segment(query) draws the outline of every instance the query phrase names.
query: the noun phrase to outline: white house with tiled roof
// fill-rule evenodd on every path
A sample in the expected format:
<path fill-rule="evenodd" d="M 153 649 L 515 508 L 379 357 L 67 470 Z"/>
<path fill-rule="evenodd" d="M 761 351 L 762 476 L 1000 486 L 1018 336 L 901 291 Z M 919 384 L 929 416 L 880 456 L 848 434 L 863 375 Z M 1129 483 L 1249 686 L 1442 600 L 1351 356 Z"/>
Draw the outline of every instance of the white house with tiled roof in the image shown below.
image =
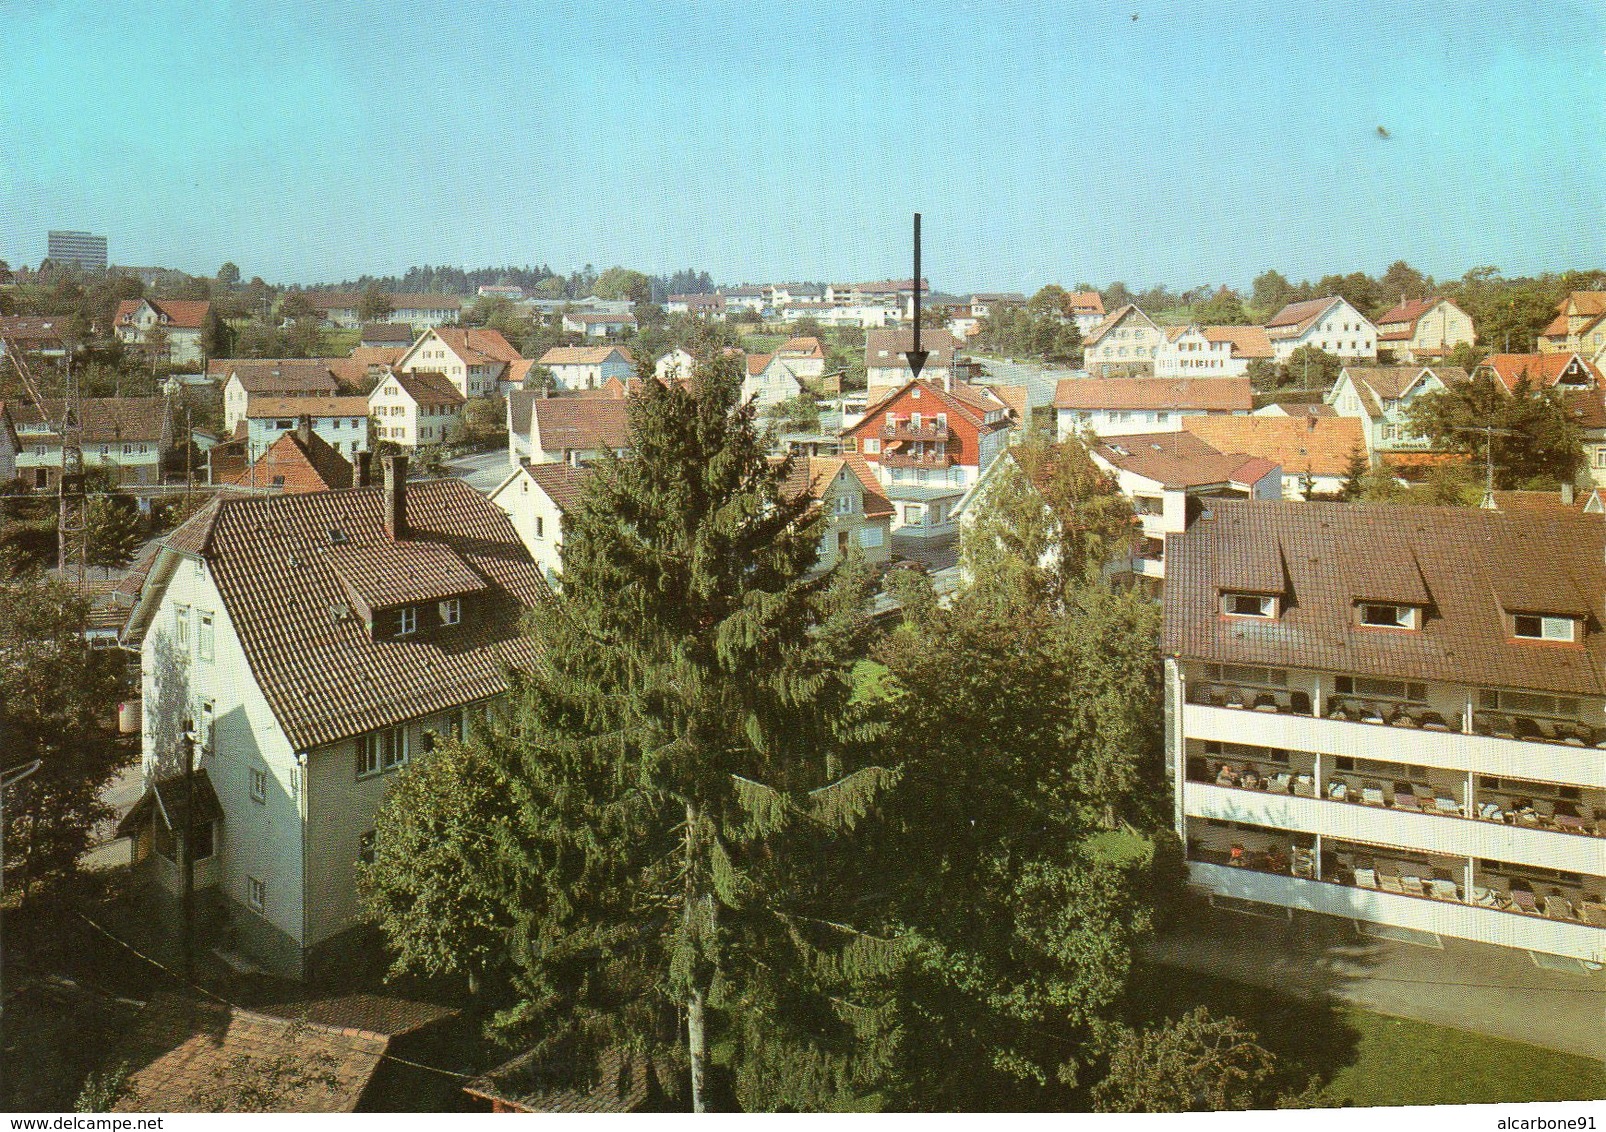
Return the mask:
<path fill-rule="evenodd" d="M 1370 452 L 1381 454 L 1403 451 L 1424 452 L 1430 448 L 1427 438 L 1418 435 L 1409 425 L 1409 412 L 1419 397 L 1468 382 L 1468 374 L 1460 367 L 1437 366 L 1373 366 L 1345 367 L 1324 401 L 1341 416 L 1359 418 L 1365 422 L 1366 446 Z"/>
<path fill-rule="evenodd" d="M 497 330 L 478 328 L 433 328 L 424 332 L 393 368 L 402 372 L 433 372 L 443 374 L 465 398 L 495 395 L 499 390 L 511 363 L 522 360 L 522 356 Z"/>
<path fill-rule="evenodd" d="M 1308 345 L 1345 360 L 1376 359 L 1378 349 L 1378 331 L 1371 321 L 1344 298 L 1333 296 L 1288 304 L 1267 322 L 1265 331 L 1272 345 L 1276 361 L 1284 363 L 1295 350 Z"/>
<path fill-rule="evenodd" d="M 271 497 L 221 497 L 166 538 L 148 573 L 124 637 L 141 655 L 145 799 L 123 820 L 122 832 L 133 838 L 135 878 L 148 884 L 140 906 L 155 915 L 177 901 L 185 817 L 180 737 L 186 720 L 192 720 L 197 742 L 195 869 L 202 946 L 223 946 L 278 974 L 301 978 L 349 961 L 343 942 L 359 921 L 355 868 L 374 848 L 374 815 L 396 771 L 442 736 L 457 736 L 507 694 L 507 670 L 534 659 L 520 621 L 549 591 L 504 513 L 456 479 L 407 484 L 404 459 L 396 458 L 381 486 Z"/>
<path fill-rule="evenodd" d="M 1253 392 L 1249 378 L 1214 377 L 1182 378 L 1127 377 L 1097 378 L 1062 378 L 1056 385 L 1054 401 L 1058 439 L 1063 441 L 1088 431 L 1100 436 L 1169 431 L 1185 428 L 1189 419 L 1207 414 L 1249 414 L 1253 409 Z"/>
<path fill-rule="evenodd" d="M 488 495 L 489 501 L 505 513 L 546 580 L 554 586 L 558 585 L 562 569 L 563 517 L 579 500 L 591 470 L 564 463 L 522 463 Z"/>
<path fill-rule="evenodd" d="M 1270 360 L 1274 353 L 1261 327 L 1225 327 L 1191 325 L 1182 327 L 1166 327 L 1154 360 L 1155 377 L 1241 377 L 1247 374 L 1250 363 L 1257 359 Z"/>
<path fill-rule="evenodd" d="M 162 483 L 162 461 L 174 448 L 174 421 L 170 401 L 164 397 L 83 398 L 80 403 L 80 444 L 84 468 L 105 470 L 117 484 L 146 485 Z M 15 439 L 14 474 L 33 490 L 53 490 L 58 484 L 63 462 L 62 438 L 52 429 L 50 421 L 61 421 L 62 402 L 48 399 L 44 404 L 50 418 L 42 418 L 33 403 L 16 401 L 0 404 L 11 434 Z"/>
<path fill-rule="evenodd" d="M 1471 317 L 1448 299 L 1437 297 L 1409 301 L 1402 297 L 1402 302 L 1376 319 L 1379 352 L 1388 352 L 1399 364 L 1426 363 L 1446 357 L 1457 345 L 1474 343 L 1475 331 Z"/>
<path fill-rule="evenodd" d="M 231 435 L 245 418 L 250 396 L 300 397 L 335 396 L 339 391 L 339 382 L 325 359 L 215 359 L 208 365 L 208 374 L 222 384 L 225 432 Z"/>
<path fill-rule="evenodd" d="M 1093 328 L 1084 338 L 1084 367 L 1095 377 L 1136 376 L 1154 376 L 1155 362 L 1165 337 L 1161 329 L 1135 305 L 1129 304 L 1118 309 Z"/>
<path fill-rule="evenodd" d="M 441 444 L 449 441 L 461 427 L 463 408 L 467 400 L 453 382 L 443 374 L 420 370 L 410 372 L 396 371 L 381 380 L 368 398 L 368 414 L 373 422 L 376 438 L 410 448 Z"/>
<path fill-rule="evenodd" d="M 600 389 L 612 376 L 626 382 L 634 373 L 634 361 L 629 351 L 621 347 L 552 347 L 537 362 L 551 371 L 557 390 L 565 392 Z"/>
<path fill-rule="evenodd" d="M 160 341 L 165 341 L 163 361 L 180 366 L 203 361 L 205 356 L 202 343 L 204 329 L 211 310 L 210 302 L 203 301 L 138 299 L 121 301 L 114 314 L 113 327 L 116 338 L 121 342 L 149 347 Z"/>
<path fill-rule="evenodd" d="M 244 419 L 248 461 L 258 460 L 280 436 L 295 429 L 300 418 L 310 417 L 314 430 L 343 457 L 354 463 L 358 454 L 369 451 L 367 399 L 359 396 L 282 397 L 271 395 L 254 395 L 249 398 Z"/>
<path fill-rule="evenodd" d="M 740 397 L 744 402 L 751 399 L 760 412 L 798 396 L 802 391 L 802 384 L 788 362 L 776 354 L 748 354 L 745 360 L 745 370 Z"/>

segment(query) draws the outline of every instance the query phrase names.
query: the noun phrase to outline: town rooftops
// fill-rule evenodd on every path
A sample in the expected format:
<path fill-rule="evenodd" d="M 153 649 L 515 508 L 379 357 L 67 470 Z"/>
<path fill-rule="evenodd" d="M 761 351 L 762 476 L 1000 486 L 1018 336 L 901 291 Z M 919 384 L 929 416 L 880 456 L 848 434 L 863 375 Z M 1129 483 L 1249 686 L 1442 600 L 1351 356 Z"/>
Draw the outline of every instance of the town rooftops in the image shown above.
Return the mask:
<path fill-rule="evenodd" d="M 539 360 L 539 364 L 550 367 L 556 365 L 592 365 L 604 363 L 613 355 L 617 354 L 622 361 L 629 363 L 633 361 L 628 349 L 616 346 L 601 346 L 597 347 L 554 347 L 547 350 Z"/>
<path fill-rule="evenodd" d="M 1287 304 L 1264 325 L 1269 337 L 1296 337 L 1302 334 L 1334 305 L 1344 300 L 1336 295 Z"/>
<path fill-rule="evenodd" d="M 361 340 L 365 342 L 384 343 L 392 343 L 404 347 L 412 343 L 413 337 L 411 329 L 404 324 L 394 323 L 364 323 L 361 328 Z"/>
<path fill-rule="evenodd" d="M 202 1112 L 235 1111 L 243 1103 L 237 1090 L 229 1088 L 243 1076 L 278 1072 L 296 1080 L 296 1088 L 267 1102 L 275 1112 L 354 1112 L 385 1056 L 389 1043 L 386 1035 L 308 1020 L 293 1020 L 157 990 L 123 1037 L 115 1058 L 129 1066 L 125 1086 L 113 1110 L 127 1112 Z"/>
<path fill-rule="evenodd" d="M 868 331 L 865 350 L 866 367 L 871 368 L 909 368 L 906 353 L 913 349 L 913 330 L 873 329 Z M 962 343 L 946 331 L 936 330 L 922 330 L 922 348 L 930 354 L 925 364 L 927 368 L 936 367 L 951 367 Z"/>
<path fill-rule="evenodd" d="M 1057 409 L 1092 410 L 1201 410 L 1206 412 L 1247 413 L 1253 409 L 1253 394 L 1249 378 L 1064 378 L 1057 383 L 1054 404 Z"/>
<path fill-rule="evenodd" d="M 818 338 L 811 336 L 804 336 L 790 339 L 777 348 L 775 354 L 783 358 L 815 358 L 822 359 L 826 356 L 824 349 Z"/>
<path fill-rule="evenodd" d="M 1184 427 L 1203 441 L 1223 451 L 1248 453 L 1268 459 L 1281 466 L 1288 475 L 1309 472 L 1314 475 L 1341 476 L 1346 474 L 1354 453 L 1366 453 L 1363 422 L 1358 418 L 1335 416 L 1205 416 L 1188 418 Z"/>
<path fill-rule="evenodd" d="M 762 374 L 768 367 L 773 357 L 772 354 L 766 353 L 762 354 L 746 354 L 746 371 L 748 376 L 757 376 Z"/>
<path fill-rule="evenodd" d="M 519 631 L 523 613 L 550 594 L 505 513 L 460 480 L 408 482 L 401 498 L 404 537 L 392 539 L 386 524 L 387 492 L 382 486 L 269 497 L 219 497 L 165 538 L 168 549 L 206 560 L 255 679 L 281 728 L 296 749 L 304 750 L 506 692 L 505 670 L 533 661 L 533 647 Z M 480 586 L 462 605 L 459 623 L 425 628 L 409 635 L 378 634 L 350 609 L 354 589 L 367 600 L 381 601 L 414 593 L 461 592 L 467 586 Z M 133 635 L 143 631 L 159 600 L 157 585 L 173 570 L 158 561 L 129 627 Z"/>
<path fill-rule="evenodd" d="M 249 419 L 281 418 L 307 415 L 316 418 L 351 417 L 367 417 L 367 399 L 360 396 L 336 397 L 283 397 L 267 395 L 254 395 L 248 398 L 245 416 Z"/>
<path fill-rule="evenodd" d="M 630 446 L 627 401 L 600 397 L 561 397 L 543 398 L 534 392 L 514 391 L 508 398 L 511 427 L 516 434 L 527 435 L 538 428 L 540 446 L 543 451 L 624 449 Z"/>
<path fill-rule="evenodd" d="M 208 363 L 208 374 L 224 382 L 233 376 L 247 393 L 294 393 L 309 394 L 321 392 L 335 393 L 340 387 L 327 359 L 214 359 Z"/>
<path fill-rule="evenodd" d="M 592 473 L 589 468 L 579 467 L 564 463 L 526 464 L 526 471 L 558 508 L 562 512 L 569 512 L 582 498 L 586 481 Z"/>
<path fill-rule="evenodd" d="M 1167 583 L 1164 596 L 1164 650 L 1171 655 L 1229 663 L 1313 669 L 1339 673 L 1584 695 L 1606 695 L 1606 565 L 1606 522 L 1598 515 L 1492 511 L 1478 508 L 1213 500 L 1207 516 L 1167 540 Z M 1516 640 L 1509 617 L 1518 613 L 1584 617 L 1575 645 Z M 1425 607 L 1419 630 L 1377 630 L 1359 624 L 1354 605 L 1362 599 Z M 1238 589 L 1279 596 L 1276 618 L 1222 617 L 1222 594 Z"/>
<path fill-rule="evenodd" d="M 159 442 L 167 436 L 167 401 L 161 397 L 117 397 L 111 398 L 83 398 L 80 402 L 80 444 L 85 445 L 134 441 Z M 25 401 L 7 402 L 6 411 L 17 431 L 30 430 L 28 442 L 37 442 L 44 437 L 55 438 L 33 404 Z M 51 421 L 60 420 L 64 402 L 57 399 L 45 399 L 44 406 Z"/>
<path fill-rule="evenodd" d="M 1494 354 L 1484 360 L 1475 371 L 1492 375 L 1510 391 L 1514 390 L 1525 379 L 1533 390 L 1554 387 L 1576 361 L 1580 371 L 1597 387 L 1602 384 L 1601 375 L 1592 364 L 1574 352 L 1524 354 Z"/>
<path fill-rule="evenodd" d="M 1274 355 L 1274 350 L 1264 328 L 1259 326 L 1205 326 L 1200 329 L 1209 342 L 1228 342 L 1231 346 L 1231 352 L 1234 357 L 1246 359 L 1271 359 Z"/>
<path fill-rule="evenodd" d="M 823 501 L 826 493 L 845 468 L 856 478 L 863 493 L 863 514 L 867 518 L 891 517 L 894 513 L 893 506 L 882 493 L 883 489 L 868 464 L 855 455 L 826 457 L 795 456 L 788 476 L 779 487 L 783 498 L 793 498 L 804 494 L 817 501 Z M 772 458 L 771 464 L 779 464 L 782 458 Z"/>
<path fill-rule="evenodd" d="M 464 1091 L 501 1112 L 547 1113 L 632 1113 L 663 1109 L 668 1094 L 660 1069 L 646 1055 L 614 1046 L 597 1056 L 592 1072 L 576 1072 L 574 1066 L 561 1059 L 541 1060 L 533 1049 L 514 1058 L 463 1085 Z"/>
<path fill-rule="evenodd" d="M 1380 330 L 1379 339 L 1392 341 L 1409 339 L 1419 319 L 1445 300 L 1439 297 L 1431 297 L 1426 299 L 1404 300 L 1377 318 L 1376 323 Z M 1384 330 L 1387 326 L 1395 329 Z"/>
<path fill-rule="evenodd" d="M 253 487 L 280 487 L 287 493 L 344 489 L 353 486 L 355 478 L 354 466 L 342 456 L 321 435 L 311 428 L 302 429 L 298 420 L 298 427 L 279 436 L 260 458 L 227 481 L 233 485 Z"/>
<path fill-rule="evenodd" d="M 420 405 L 441 406 L 460 406 L 466 402 L 466 398 L 444 374 L 432 371 L 414 371 L 410 372 L 395 372 L 386 379 L 386 383 L 393 381 L 413 400 Z"/>
<path fill-rule="evenodd" d="M 1065 301 L 1074 312 L 1104 315 L 1105 309 L 1102 297 L 1098 291 L 1078 291 L 1068 293 Z"/>
<path fill-rule="evenodd" d="M 201 329 L 212 305 L 208 301 L 147 299 L 120 300 L 114 318 L 114 324 L 120 326 L 132 324 L 133 317 L 142 304 L 149 305 L 167 326 L 180 329 Z"/>
<path fill-rule="evenodd" d="M 1278 468 L 1276 462 L 1238 452 L 1225 454 L 1187 431 L 1129 435 L 1106 439 L 1091 448 L 1094 454 L 1110 465 L 1161 484 L 1167 489 L 1178 490 L 1219 485 L 1250 487 Z"/>
<path fill-rule="evenodd" d="M 22 345 L 57 342 L 71 330 L 70 320 L 62 316 L 0 316 L 0 337 Z"/>
<path fill-rule="evenodd" d="M 494 329 L 470 328 L 443 328 L 434 329 L 434 335 L 467 365 L 482 365 L 512 362 L 521 359 L 521 355 L 500 332 Z"/>

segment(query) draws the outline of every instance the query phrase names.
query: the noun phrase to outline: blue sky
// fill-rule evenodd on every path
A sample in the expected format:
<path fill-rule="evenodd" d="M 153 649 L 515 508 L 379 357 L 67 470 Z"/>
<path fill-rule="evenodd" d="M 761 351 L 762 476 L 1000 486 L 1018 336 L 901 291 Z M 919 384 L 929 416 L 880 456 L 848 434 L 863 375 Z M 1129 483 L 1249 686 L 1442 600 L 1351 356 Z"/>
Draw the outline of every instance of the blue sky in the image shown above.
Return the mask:
<path fill-rule="evenodd" d="M 1268 266 L 1296 278 L 1382 268 L 1399 257 L 1442 279 L 1490 263 L 1510 274 L 1606 266 L 1606 6 L 1592 2 L 1215 3 L 1145 0 L 1068 4 L 679 2 L 306 4 L 256 1 L 207 4 L 8 3 L 0 30 L 0 259 L 37 264 L 52 226 L 108 233 L 113 261 L 211 273 L 226 258 L 273 282 L 331 280 L 427 263 L 708 269 L 719 281 L 874 278 L 908 273 L 909 214 L 924 213 L 926 274 L 942 289 L 1031 289 L 1049 281 L 1243 285 Z"/>

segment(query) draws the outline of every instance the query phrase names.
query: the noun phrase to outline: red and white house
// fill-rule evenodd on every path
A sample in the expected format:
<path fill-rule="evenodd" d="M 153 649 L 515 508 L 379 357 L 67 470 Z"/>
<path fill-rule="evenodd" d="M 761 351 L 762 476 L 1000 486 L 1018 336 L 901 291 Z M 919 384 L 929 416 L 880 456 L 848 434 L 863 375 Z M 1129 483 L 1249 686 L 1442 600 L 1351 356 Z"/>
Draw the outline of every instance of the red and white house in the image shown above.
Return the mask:
<path fill-rule="evenodd" d="M 862 420 L 842 432 L 845 452 L 858 452 L 875 472 L 894 508 L 893 529 L 912 535 L 937 535 L 954 530 L 954 512 L 963 496 L 997 456 L 1003 452 L 1017 423 L 1009 405 L 989 390 L 956 382 L 947 390 L 937 382 L 917 378 L 904 383 L 870 406 Z"/>

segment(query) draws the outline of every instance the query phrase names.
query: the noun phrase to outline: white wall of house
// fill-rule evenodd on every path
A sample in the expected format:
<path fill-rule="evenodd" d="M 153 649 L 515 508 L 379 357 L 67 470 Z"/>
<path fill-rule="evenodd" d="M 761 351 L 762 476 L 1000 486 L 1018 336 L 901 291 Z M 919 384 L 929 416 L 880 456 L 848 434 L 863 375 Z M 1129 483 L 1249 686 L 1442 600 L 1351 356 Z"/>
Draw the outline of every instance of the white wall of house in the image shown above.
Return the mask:
<path fill-rule="evenodd" d="M 1153 432 L 1182 431 L 1186 418 L 1205 414 L 1205 410 L 1195 409 L 1117 410 L 1113 409 L 1077 410 L 1061 408 L 1056 411 L 1058 439 L 1062 441 L 1072 438 L 1085 428 L 1090 428 L 1098 436 L 1114 436 Z"/>
<path fill-rule="evenodd" d="M 519 536 L 547 580 L 555 583 L 561 572 L 562 530 L 561 525 L 562 511 L 533 478 L 522 468 L 511 476 L 488 497 L 491 502 L 506 513 Z"/>
<path fill-rule="evenodd" d="M 599 363 L 561 363 L 547 365 L 553 375 L 555 387 L 562 391 L 575 391 L 597 389 L 614 376 L 625 382 L 634 374 L 633 366 L 618 356 Z"/>
<path fill-rule="evenodd" d="M 369 398 L 369 416 L 373 419 L 377 437 L 410 448 L 445 443 L 461 428 L 461 406 L 436 404 L 420 405 L 394 379 L 380 382 Z"/>
<path fill-rule="evenodd" d="M 741 394 L 742 399 L 754 398 L 756 406 L 761 410 L 795 397 L 802 391 L 802 385 L 785 363 L 773 357 L 763 372 L 756 375 L 750 374 L 744 378 Z"/>
<path fill-rule="evenodd" d="M 312 417 L 313 430 L 333 447 L 341 455 L 349 460 L 357 453 L 368 451 L 368 416 L 348 417 Z M 248 420 L 247 435 L 249 459 L 254 462 L 282 435 L 295 429 L 298 420 L 293 416 L 273 418 L 253 418 Z"/>
<path fill-rule="evenodd" d="M 1275 360 L 1282 363 L 1298 348 L 1310 344 L 1339 358 L 1360 358 L 1375 359 L 1377 355 L 1377 329 L 1369 320 L 1345 300 L 1339 299 L 1330 309 L 1300 335 L 1271 337 Z"/>
<path fill-rule="evenodd" d="M 1155 377 L 1242 377 L 1248 373 L 1248 359 L 1234 357 L 1231 343 L 1227 341 L 1212 341 L 1196 328 L 1189 328 L 1174 340 L 1161 339 L 1155 357 Z"/>

